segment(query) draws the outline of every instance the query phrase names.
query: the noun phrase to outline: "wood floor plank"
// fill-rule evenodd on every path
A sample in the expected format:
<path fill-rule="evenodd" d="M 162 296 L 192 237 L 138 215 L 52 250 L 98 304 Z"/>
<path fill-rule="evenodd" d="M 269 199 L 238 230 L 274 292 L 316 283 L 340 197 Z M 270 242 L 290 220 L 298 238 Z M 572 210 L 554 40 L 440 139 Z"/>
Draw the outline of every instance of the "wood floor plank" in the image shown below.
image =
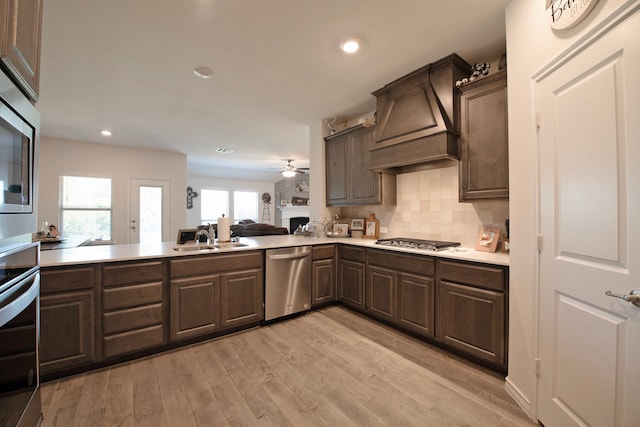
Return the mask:
<path fill-rule="evenodd" d="M 451 355 L 424 342 L 343 308 L 332 306 L 295 318 L 101 370 L 42 384 L 44 427 L 55 426 L 152 426 L 156 427 L 211 426 L 439 426 L 535 427 L 504 390 L 504 377 Z"/>

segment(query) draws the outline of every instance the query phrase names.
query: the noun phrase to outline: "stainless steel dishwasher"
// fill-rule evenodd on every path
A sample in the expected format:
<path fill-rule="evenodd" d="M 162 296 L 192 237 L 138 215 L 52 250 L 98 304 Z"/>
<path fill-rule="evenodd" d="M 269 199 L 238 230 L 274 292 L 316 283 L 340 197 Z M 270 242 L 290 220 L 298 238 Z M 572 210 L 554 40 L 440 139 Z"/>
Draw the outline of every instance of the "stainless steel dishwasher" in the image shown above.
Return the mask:
<path fill-rule="evenodd" d="M 311 305 L 311 270 L 312 262 L 310 246 L 304 246 L 267 250 L 266 253 L 265 306 L 265 321 L 271 320 L 310 309 Z"/>

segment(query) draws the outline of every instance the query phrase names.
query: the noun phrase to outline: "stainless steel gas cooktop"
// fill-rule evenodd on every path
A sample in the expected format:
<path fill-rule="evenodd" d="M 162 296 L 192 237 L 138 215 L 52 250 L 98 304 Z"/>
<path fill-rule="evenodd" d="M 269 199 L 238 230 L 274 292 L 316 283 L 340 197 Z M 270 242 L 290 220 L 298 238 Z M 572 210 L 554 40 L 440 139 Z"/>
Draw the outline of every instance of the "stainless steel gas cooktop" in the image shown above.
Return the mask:
<path fill-rule="evenodd" d="M 406 248 L 417 249 L 432 251 L 436 251 L 445 250 L 452 247 L 456 247 L 460 246 L 460 242 L 449 242 L 445 241 L 429 240 L 406 238 L 387 238 L 383 239 L 378 239 L 376 243 L 385 246 L 393 246 Z"/>

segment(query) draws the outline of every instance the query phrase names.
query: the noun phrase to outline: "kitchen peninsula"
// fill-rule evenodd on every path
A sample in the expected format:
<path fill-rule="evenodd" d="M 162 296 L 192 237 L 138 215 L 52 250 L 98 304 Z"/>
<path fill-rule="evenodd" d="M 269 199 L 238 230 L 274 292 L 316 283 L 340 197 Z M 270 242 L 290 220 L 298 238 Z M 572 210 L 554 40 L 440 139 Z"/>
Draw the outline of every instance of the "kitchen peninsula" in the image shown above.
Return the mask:
<path fill-rule="evenodd" d="M 261 325 L 264 319 L 264 253 L 268 249 L 310 245 L 313 249 L 312 308 L 338 303 L 502 372 L 506 371 L 508 292 L 508 255 L 456 248 L 437 252 L 377 245 L 375 240 L 348 238 L 316 238 L 288 235 L 241 238 L 241 247 L 182 250 L 178 251 L 176 243 L 140 244 L 84 247 L 42 252 L 41 351 L 41 368 L 44 378 L 54 378 L 104 366 Z"/>

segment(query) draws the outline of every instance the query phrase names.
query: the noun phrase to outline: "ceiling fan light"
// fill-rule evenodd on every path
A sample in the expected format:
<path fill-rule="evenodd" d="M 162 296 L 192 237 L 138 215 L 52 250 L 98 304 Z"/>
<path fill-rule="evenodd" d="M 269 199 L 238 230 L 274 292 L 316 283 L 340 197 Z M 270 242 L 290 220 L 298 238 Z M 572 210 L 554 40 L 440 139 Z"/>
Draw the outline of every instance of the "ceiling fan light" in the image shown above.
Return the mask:
<path fill-rule="evenodd" d="M 284 177 L 290 178 L 296 175 L 296 172 L 293 170 L 285 170 L 281 172 Z"/>

